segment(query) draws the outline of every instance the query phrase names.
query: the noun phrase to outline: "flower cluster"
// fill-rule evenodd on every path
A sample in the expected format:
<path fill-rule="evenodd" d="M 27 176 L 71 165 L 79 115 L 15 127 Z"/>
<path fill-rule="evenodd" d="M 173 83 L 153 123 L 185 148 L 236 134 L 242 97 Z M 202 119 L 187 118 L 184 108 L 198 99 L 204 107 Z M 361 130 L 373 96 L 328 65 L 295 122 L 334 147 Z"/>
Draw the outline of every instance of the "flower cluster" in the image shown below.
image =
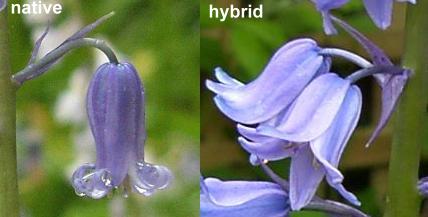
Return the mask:
<path fill-rule="evenodd" d="M 368 14 L 373 21 L 379 28 L 384 29 L 388 28 L 391 24 L 393 5 L 394 0 L 363 0 L 364 5 Z M 350 0 L 310 0 L 315 4 L 317 9 L 321 14 L 323 18 L 324 26 L 324 31 L 328 34 L 336 34 L 337 32 L 334 26 L 330 17 L 330 10 L 338 8 L 346 4 Z M 408 2 L 416 4 L 416 0 L 396 0 L 402 2 Z"/>
<path fill-rule="evenodd" d="M 343 215 L 357 212 L 353 208 L 327 202 L 315 196 L 319 183 L 325 178 L 328 184 L 339 192 L 347 201 L 357 206 L 361 204 L 354 194 L 346 190 L 342 183 L 344 178 L 338 167 L 341 156 L 358 123 L 362 105 L 362 94 L 355 82 L 364 77 L 373 76 L 382 89 L 382 109 L 379 121 L 367 145 L 373 141 L 384 127 L 392 112 L 410 74 L 409 70 L 393 65 L 383 51 L 356 30 L 341 20 L 326 13 L 329 20 L 336 23 L 346 31 L 364 47 L 371 57 L 371 62 L 351 52 L 336 48 L 323 48 L 310 38 L 296 39 L 287 43 L 276 52 L 261 74 L 251 82 L 245 84 L 231 77 L 220 68 L 215 68 L 215 75 L 218 81 L 206 80 L 206 87 L 216 94 L 214 101 L 222 113 L 237 123 L 237 129 L 240 134 L 238 140 L 241 145 L 250 155 L 250 162 L 254 165 L 261 165 L 275 183 L 243 182 L 222 182 L 216 179 L 208 178 L 201 181 L 201 214 L 206 217 L 225 216 L 238 216 L 236 215 L 223 215 L 224 212 L 231 213 L 244 210 L 243 213 L 273 213 L 267 216 L 286 216 L 289 210 L 299 210 L 313 206 L 313 203 L 321 203 L 321 207 L 336 206 L 334 214 Z M 344 58 L 358 65 L 361 69 L 344 78 L 331 71 L 331 60 L 334 56 Z M 267 162 L 284 159 L 291 158 L 289 183 L 265 167 Z M 316 1 L 320 4 L 334 1 Z M 284 193 L 279 193 L 279 185 Z M 355 216 L 366 216 L 360 213 Z M 244 216 L 259 216 L 248 214 Z M 324 210 L 330 212 L 332 208 Z"/>

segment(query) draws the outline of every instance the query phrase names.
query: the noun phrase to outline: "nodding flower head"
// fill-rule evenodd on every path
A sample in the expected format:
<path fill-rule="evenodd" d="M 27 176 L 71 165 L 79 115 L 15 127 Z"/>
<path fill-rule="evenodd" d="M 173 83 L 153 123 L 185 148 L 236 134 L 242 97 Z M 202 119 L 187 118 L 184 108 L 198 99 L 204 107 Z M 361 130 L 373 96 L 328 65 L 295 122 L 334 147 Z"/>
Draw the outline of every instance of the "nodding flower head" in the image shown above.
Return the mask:
<path fill-rule="evenodd" d="M 77 169 L 73 175 L 72 180 L 73 187 L 78 195 L 90 197 L 96 199 L 104 197 L 113 189 L 122 186 L 126 189 L 131 189 L 137 192 L 148 196 L 158 189 L 163 189 L 169 184 L 171 177 L 170 171 L 164 166 L 150 164 L 144 161 L 144 145 L 146 136 L 145 129 L 144 90 L 135 68 L 130 63 L 105 63 L 97 69 L 88 88 L 87 101 L 87 110 L 90 126 L 95 139 L 97 160 L 95 164 L 86 164 Z"/>
<path fill-rule="evenodd" d="M 258 78 L 248 84 L 244 84 L 230 77 L 224 72 L 221 69 L 217 68 L 215 73 L 219 83 L 207 80 L 206 84 L 208 88 L 216 94 L 214 98 L 217 107 L 228 117 L 237 122 L 247 124 L 253 124 L 262 122 L 271 118 L 291 104 L 309 82 L 318 75 L 329 71 L 330 63 L 330 58 L 323 56 L 319 53 L 321 49 L 316 42 L 310 39 L 297 39 L 286 44 L 277 51 Z"/>

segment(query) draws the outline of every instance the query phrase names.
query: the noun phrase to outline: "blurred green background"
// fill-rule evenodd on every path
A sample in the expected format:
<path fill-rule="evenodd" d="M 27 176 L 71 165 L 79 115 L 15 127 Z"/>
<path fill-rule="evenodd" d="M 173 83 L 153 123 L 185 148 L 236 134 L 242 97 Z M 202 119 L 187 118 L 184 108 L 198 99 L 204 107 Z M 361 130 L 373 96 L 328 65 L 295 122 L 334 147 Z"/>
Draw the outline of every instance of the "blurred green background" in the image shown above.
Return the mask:
<path fill-rule="evenodd" d="M 28 82 L 18 91 L 17 112 L 17 124 L 19 183 L 22 213 L 26 217 L 69 217 L 174 216 L 186 217 L 199 215 L 199 137 L 200 133 L 199 98 L 199 2 L 191 0 L 143 0 L 102 1 L 98 0 L 59 0 L 41 2 L 46 3 L 61 3 L 64 11 L 58 16 L 26 16 L 9 14 L 13 68 L 14 73 L 23 69 L 28 61 L 34 40 L 51 20 L 51 30 L 41 49 L 45 54 L 48 48 L 53 48 L 81 27 L 112 11 L 116 11 L 116 15 L 97 28 L 90 36 L 105 39 L 119 55 L 119 59 L 131 61 L 139 72 L 145 86 L 146 94 L 146 119 L 148 138 L 146 144 L 146 158 L 151 162 L 168 166 L 174 173 L 175 178 L 170 188 L 158 192 L 150 198 L 133 194 L 126 199 L 117 191 L 105 199 L 95 200 L 78 197 L 71 186 L 69 180 L 73 171 L 80 165 L 86 162 L 96 162 L 92 136 L 88 132 L 88 125 L 84 108 L 84 99 L 87 85 L 90 77 L 98 65 L 106 61 L 105 57 L 94 49 L 86 48 L 73 51 L 47 73 L 39 78 Z M 27 2 L 25 1 L 9 1 L 9 4 Z"/>
<path fill-rule="evenodd" d="M 235 123 L 223 115 L 216 107 L 212 99 L 213 94 L 203 85 L 206 79 L 214 79 L 213 70 L 217 65 L 221 67 L 232 76 L 245 83 L 254 79 L 261 72 L 271 56 L 280 46 L 293 39 L 300 37 L 307 37 L 314 38 L 322 47 L 337 47 L 352 51 L 368 58 L 364 50 L 351 38 L 343 32 L 336 36 L 327 36 L 323 33 L 321 17 L 310 0 L 202 0 L 200 8 L 201 14 L 201 117 L 202 124 L 201 135 L 201 172 L 206 177 L 216 177 L 226 180 L 269 180 L 259 168 L 251 166 L 248 162 L 248 155 L 239 145 L 236 139 L 238 135 L 235 128 Z M 363 110 L 359 125 L 351 140 L 341 161 L 340 168 L 345 175 L 344 186 L 357 195 L 364 205 L 360 208 L 372 216 L 381 216 L 385 199 L 388 164 L 391 140 L 391 124 L 384 130 L 380 136 L 370 148 L 364 148 L 376 122 L 380 109 L 380 91 L 372 79 L 366 78 L 357 83 L 363 90 Z M 394 62 L 399 63 L 403 47 L 404 36 L 405 4 L 394 3 L 393 25 L 386 31 L 382 31 L 376 28 L 366 13 L 361 0 L 352 0 L 342 8 L 333 11 L 333 14 L 342 18 L 361 31 L 382 48 L 391 57 Z M 247 7 L 250 3 L 253 8 L 263 4 L 264 12 L 262 19 L 228 19 L 224 22 L 209 18 L 209 7 L 211 3 L 216 7 L 227 8 L 232 4 L 236 7 Z M 332 71 L 345 75 L 352 73 L 358 67 L 335 57 Z M 345 202 L 333 189 L 323 182 L 319 189 L 318 194 L 322 197 Z M 279 175 L 287 179 L 289 160 L 269 163 Z M 292 216 L 320 217 L 326 215 L 316 212 L 295 212 Z M 427 147 L 424 147 L 423 165 L 426 165 Z M 421 166 L 421 175 L 427 174 L 426 166 Z M 424 207 L 422 216 L 428 216 L 428 209 Z"/>

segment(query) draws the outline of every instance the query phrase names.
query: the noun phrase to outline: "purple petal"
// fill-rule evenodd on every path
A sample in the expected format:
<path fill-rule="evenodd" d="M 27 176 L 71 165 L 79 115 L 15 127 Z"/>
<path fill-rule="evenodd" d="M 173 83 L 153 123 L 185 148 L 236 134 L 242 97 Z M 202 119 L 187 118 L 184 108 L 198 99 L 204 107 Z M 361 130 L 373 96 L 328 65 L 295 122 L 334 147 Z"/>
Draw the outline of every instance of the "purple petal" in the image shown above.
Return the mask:
<path fill-rule="evenodd" d="M 316 165 L 316 161 L 312 152 L 308 144 L 306 144 L 301 146 L 301 147 L 292 158 L 290 169 L 290 203 L 292 210 L 299 210 L 308 204 L 312 199 L 317 189 L 325 174 L 324 168 L 319 165 Z"/>
<path fill-rule="evenodd" d="M 290 42 L 283 46 L 272 58 L 262 73 L 257 79 L 246 85 L 244 85 L 232 78 L 216 71 L 216 75 L 222 83 L 216 83 L 207 79 L 206 86 L 217 95 L 214 99 L 217 106 L 226 116 L 238 122 L 248 124 L 253 124 L 265 121 L 271 118 L 288 106 L 303 89 L 313 78 L 322 67 L 324 71 L 324 58 L 318 54 L 319 48 L 313 40 L 309 39 L 299 39 Z M 275 87 L 274 89 L 269 87 Z"/>
<path fill-rule="evenodd" d="M 289 209 L 288 204 L 288 196 L 285 191 L 283 191 L 279 185 L 270 182 L 230 181 L 224 181 L 212 178 L 208 178 L 201 182 L 202 189 L 205 189 L 200 196 L 200 217 L 254 217 L 258 216 L 281 217 L 288 216 Z"/>
<path fill-rule="evenodd" d="M 104 169 L 96 170 L 95 165 L 91 164 L 85 164 L 79 168 L 75 171 L 72 177 L 72 184 L 76 192 L 80 196 L 86 196 L 90 197 L 94 199 L 99 199 L 105 196 L 110 192 L 113 187 L 112 182 L 111 184 L 112 178 L 110 172 Z"/>
<path fill-rule="evenodd" d="M 131 159 L 135 161 L 142 149 L 141 145 L 142 141 L 141 135 L 144 133 L 144 122 L 141 123 L 143 111 L 143 93 L 142 86 L 135 69 L 128 64 L 116 64 L 106 63 L 99 67 L 90 84 L 87 99 L 87 108 L 90 125 L 95 138 L 97 155 L 96 167 L 100 169 L 106 169 L 112 174 L 112 182 L 114 186 L 119 186 L 127 174 Z"/>
<path fill-rule="evenodd" d="M 358 205 L 360 204 L 355 195 L 345 190 L 341 183 L 343 180 L 343 176 L 337 168 L 344 149 L 345 149 L 347 143 L 357 125 L 361 111 L 362 99 L 361 93 L 358 87 L 354 85 L 349 90 L 338 114 L 332 126 L 321 136 L 310 142 L 311 149 L 317 159 L 323 166 L 327 174 L 327 180 L 330 185 L 335 188 L 347 199 L 354 204 Z"/>
<path fill-rule="evenodd" d="M 367 12 L 377 26 L 382 29 L 385 29 L 390 26 L 393 6 L 393 0 L 364 0 L 364 2 Z"/>
<path fill-rule="evenodd" d="M 278 160 L 283 159 L 289 157 L 295 153 L 294 149 L 291 143 L 287 141 L 282 140 L 273 138 L 269 140 L 257 142 L 252 142 L 242 137 L 238 137 L 238 141 L 245 150 L 250 153 L 264 160 Z"/>
<path fill-rule="evenodd" d="M 350 86 L 350 82 L 337 76 L 336 74 L 328 73 L 317 78 L 309 84 L 293 104 L 290 110 L 290 114 L 285 117 L 277 127 L 273 127 L 266 124 L 261 124 L 257 129 L 261 134 L 294 142 L 307 142 L 316 138 L 322 134 L 330 127 L 338 112 Z"/>

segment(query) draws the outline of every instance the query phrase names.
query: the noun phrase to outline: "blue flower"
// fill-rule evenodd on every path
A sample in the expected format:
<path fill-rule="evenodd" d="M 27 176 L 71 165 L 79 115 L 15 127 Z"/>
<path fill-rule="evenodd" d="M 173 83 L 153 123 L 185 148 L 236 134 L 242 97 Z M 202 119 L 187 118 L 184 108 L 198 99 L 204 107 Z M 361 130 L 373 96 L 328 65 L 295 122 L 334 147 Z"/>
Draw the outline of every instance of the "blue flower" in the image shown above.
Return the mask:
<path fill-rule="evenodd" d="M 258 217 L 262 216 L 275 217 L 285 217 L 289 216 L 290 209 L 288 201 L 288 194 L 277 184 L 269 182 L 253 181 L 223 181 L 213 178 L 206 178 L 204 181 L 201 177 L 200 210 L 200 217 Z"/>
<path fill-rule="evenodd" d="M 73 175 L 72 180 L 73 187 L 78 195 L 91 197 L 95 199 L 102 198 L 114 188 L 122 186 L 127 190 L 133 190 L 145 195 L 151 195 L 155 190 L 166 188 L 171 178 L 171 173 L 166 167 L 150 164 L 144 161 L 145 125 L 144 92 L 142 84 L 134 67 L 128 63 L 106 63 L 99 67 L 92 79 L 88 89 L 87 102 L 87 109 L 90 126 L 95 139 L 97 160 L 95 164 L 86 164 L 77 169 Z"/>
<path fill-rule="evenodd" d="M 393 5 L 393 0 L 364 0 L 364 4 L 368 14 L 376 25 L 377 26 L 382 29 L 385 29 L 390 26 L 391 22 L 392 13 Z M 334 34 L 337 32 L 332 23 L 329 14 L 330 10 L 338 8 L 345 4 L 350 0 L 312 0 L 315 4 L 318 11 L 320 11 L 323 17 L 324 29 L 327 34 Z M 403 2 L 407 1 L 411 3 L 416 4 L 416 0 L 397 0 Z"/>
<path fill-rule="evenodd" d="M 328 73 L 318 77 L 308 85 L 288 109 L 282 112 L 282 114 L 267 122 L 261 123 L 256 129 L 238 125 L 238 129 L 244 137 L 240 137 L 239 140 L 243 147 L 252 154 L 262 159 L 275 160 L 291 157 L 290 180 L 290 203 L 293 210 L 299 210 L 311 201 L 321 180 L 325 176 L 328 183 L 350 202 L 356 205 L 360 204 L 357 198 L 343 187 L 342 182 L 344 177 L 337 168 L 344 149 L 358 122 L 361 109 L 362 99 L 360 90 L 347 79 L 343 79 L 332 73 Z"/>
<path fill-rule="evenodd" d="M 265 121 L 270 119 L 289 106 L 311 80 L 318 75 L 329 71 L 330 63 L 330 58 L 320 55 L 321 48 L 317 46 L 316 42 L 310 39 L 297 39 L 286 44 L 276 52 L 264 70 L 258 78 L 246 85 L 230 77 L 218 67 L 215 71 L 215 74 L 220 83 L 207 80 L 206 84 L 209 89 L 218 95 L 214 97 L 217 107 L 228 117 L 238 122 L 248 124 L 253 124 Z"/>

